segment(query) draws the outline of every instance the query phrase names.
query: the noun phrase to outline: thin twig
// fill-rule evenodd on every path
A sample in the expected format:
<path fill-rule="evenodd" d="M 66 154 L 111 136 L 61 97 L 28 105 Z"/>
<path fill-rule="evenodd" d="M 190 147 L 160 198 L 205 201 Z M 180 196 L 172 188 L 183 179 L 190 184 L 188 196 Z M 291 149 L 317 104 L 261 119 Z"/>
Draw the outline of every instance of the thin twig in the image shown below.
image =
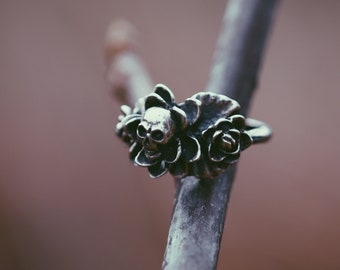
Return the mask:
<path fill-rule="evenodd" d="M 227 205 L 236 169 L 236 165 L 231 165 L 224 174 L 219 176 L 212 180 L 199 179 L 192 177 L 177 180 L 174 210 L 170 227 L 167 245 L 162 268 L 168 270 L 186 269 L 207 270 L 216 268 L 226 213 Z M 233 0 L 228 3 L 214 58 L 210 79 L 205 90 L 227 95 L 235 99 L 240 103 L 243 115 L 247 113 L 252 94 L 255 88 L 258 71 L 276 0 Z"/>
<path fill-rule="evenodd" d="M 105 47 L 105 53 L 107 65 L 107 79 L 110 85 L 113 95 L 123 104 L 133 105 L 140 98 L 145 96 L 150 93 L 150 92 L 153 87 L 149 74 L 144 64 L 136 50 L 137 44 L 136 37 L 137 31 L 129 22 L 122 20 L 112 22 L 108 29 Z"/>

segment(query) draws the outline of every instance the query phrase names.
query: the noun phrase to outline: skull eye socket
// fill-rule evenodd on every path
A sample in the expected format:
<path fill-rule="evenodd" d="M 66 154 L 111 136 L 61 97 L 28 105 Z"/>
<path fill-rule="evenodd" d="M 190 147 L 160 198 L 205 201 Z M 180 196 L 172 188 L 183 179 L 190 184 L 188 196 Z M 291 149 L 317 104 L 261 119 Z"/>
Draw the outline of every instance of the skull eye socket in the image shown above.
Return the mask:
<path fill-rule="evenodd" d="M 145 138 L 147 133 L 147 130 L 141 125 L 139 125 L 137 129 L 137 135 L 141 138 Z"/>
<path fill-rule="evenodd" d="M 162 131 L 160 130 L 155 130 L 151 132 L 151 137 L 154 141 L 161 142 L 163 141 L 164 137 L 164 135 Z"/>

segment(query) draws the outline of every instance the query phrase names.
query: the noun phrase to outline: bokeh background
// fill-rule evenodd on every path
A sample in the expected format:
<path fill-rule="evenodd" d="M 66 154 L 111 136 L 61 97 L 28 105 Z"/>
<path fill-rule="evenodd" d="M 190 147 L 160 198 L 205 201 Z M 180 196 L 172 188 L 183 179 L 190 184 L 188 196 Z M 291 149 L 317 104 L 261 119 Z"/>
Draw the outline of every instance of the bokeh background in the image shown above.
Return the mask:
<path fill-rule="evenodd" d="M 136 25 L 140 32 L 140 51 L 155 82 L 165 83 L 174 91 L 179 101 L 205 88 L 214 49 L 226 1 L 218 0 L 157 1 L 107 0 L 88 1 L 74 0 L 0 0 L 0 269 L 10 270 L 141 269 L 160 269 L 171 215 L 174 191 L 172 177 L 167 175 L 157 180 L 149 179 L 146 170 L 132 166 L 128 160 L 127 148 L 115 137 L 114 131 L 120 103 L 113 99 L 106 81 L 103 54 L 103 42 L 107 26 L 113 18 L 126 18 Z M 340 55 L 340 1 L 287 0 L 280 3 L 267 47 L 257 90 L 250 113 L 252 117 L 266 121 L 272 125 L 275 135 L 269 144 L 251 147 L 242 156 L 228 211 L 218 269 L 340 269 L 340 149 L 339 145 Z"/>

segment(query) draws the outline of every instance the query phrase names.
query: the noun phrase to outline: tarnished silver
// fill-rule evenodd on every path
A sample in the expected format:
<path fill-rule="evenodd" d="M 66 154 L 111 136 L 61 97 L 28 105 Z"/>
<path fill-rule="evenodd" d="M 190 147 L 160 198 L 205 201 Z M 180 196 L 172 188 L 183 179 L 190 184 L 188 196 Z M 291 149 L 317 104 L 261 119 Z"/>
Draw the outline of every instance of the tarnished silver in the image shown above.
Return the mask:
<path fill-rule="evenodd" d="M 236 101 L 223 95 L 207 92 L 200 92 L 187 99 L 183 103 L 177 104 L 173 94 L 169 88 L 162 84 L 157 84 L 153 93 L 139 100 L 133 109 L 124 104 L 121 109 L 123 115 L 119 116 L 120 121 L 117 125 L 117 135 L 130 146 L 130 159 L 136 164 L 143 167 L 147 167 L 151 177 L 155 178 L 169 172 L 177 178 L 181 178 L 192 175 L 201 178 L 211 178 L 221 174 L 229 165 L 238 161 L 241 152 L 247 148 L 253 143 L 263 142 L 269 139 L 271 135 L 271 129 L 266 123 L 253 119 L 246 119 L 239 114 L 240 106 Z"/>

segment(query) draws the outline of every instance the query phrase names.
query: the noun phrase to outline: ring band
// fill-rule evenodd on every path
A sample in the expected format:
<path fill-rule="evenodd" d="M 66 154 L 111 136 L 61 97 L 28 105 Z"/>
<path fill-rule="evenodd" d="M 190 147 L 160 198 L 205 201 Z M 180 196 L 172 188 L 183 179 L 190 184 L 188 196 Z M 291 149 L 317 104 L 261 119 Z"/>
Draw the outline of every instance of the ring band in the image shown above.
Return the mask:
<path fill-rule="evenodd" d="M 138 101 L 133 109 L 124 104 L 121 108 L 123 115 L 120 115 L 116 130 L 117 135 L 130 146 L 130 158 L 136 165 L 147 168 L 151 177 L 155 178 L 163 175 L 168 171 L 177 178 L 181 178 L 192 175 L 201 178 L 212 178 L 221 173 L 230 165 L 238 161 L 241 152 L 247 148 L 253 143 L 259 143 L 267 141 L 271 136 L 272 130 L 266 123 L 250 118 L 245 119 L 239 112 L 240 106 L 236 101 L 226 96 L 209 92 L 200 92 L 180 103 L 176 103 L 174 95 L 168 87 L 162 84 L 157 84 L 152 93 Z"/>
<path fill-rule="evenodd" d="M 271 138 L 272 134 L 272 130 L 270 126 L 264 122 L 251 118 L 246 118 L 245 122 L 246 126 L 246 130 L 248 134 L 252 137 L 254 145 L 256 143 L 260 143 L 268 141 Z"/>

